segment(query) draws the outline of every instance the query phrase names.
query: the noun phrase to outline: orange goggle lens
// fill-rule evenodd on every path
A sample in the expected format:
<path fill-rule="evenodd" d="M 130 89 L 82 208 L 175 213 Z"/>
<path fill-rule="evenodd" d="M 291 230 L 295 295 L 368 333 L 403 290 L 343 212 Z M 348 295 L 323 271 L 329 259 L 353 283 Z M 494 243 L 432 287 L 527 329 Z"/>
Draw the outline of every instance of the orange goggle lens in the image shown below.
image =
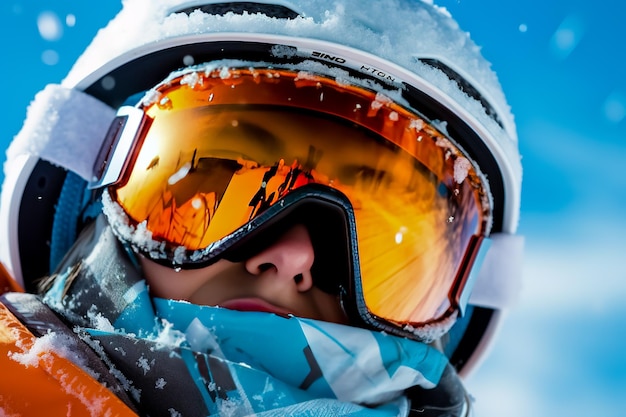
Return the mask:
<path fill-rule="evenodd" d="M 353 210 L 358 250 L 354 284 L 370 314 L 395 324 L 424 323 L 442 316 L 454 302 L 454 292 L 469 266 L 467 260 L 476 238 L 485 235 L 489 217 L 487 193 L 474 167 L 455 145 L 424 119 L 380 94 L 356 86 L 341 84 L 329 78 L 284 70 L 246 69 L 192 72 L 164 83 L 141 109 L 132 109 L 142 115 L 131 131 L 131 157 L 121 164 L 109 191 L 113 200 L 119 204 L 133 224 L 142 224 L 161 245 L 172 250 L 182 246 L 187 256 L 177 260 L 182 264 L 211 256 L 205 249 L 226 238 L 295 190 L 310 184 L 324 185 L 345 195 Z M 114 154 L 105 156 L 109 165 L 122 157 Z M 115 137 L 129 134 L 121 123 Z"/>

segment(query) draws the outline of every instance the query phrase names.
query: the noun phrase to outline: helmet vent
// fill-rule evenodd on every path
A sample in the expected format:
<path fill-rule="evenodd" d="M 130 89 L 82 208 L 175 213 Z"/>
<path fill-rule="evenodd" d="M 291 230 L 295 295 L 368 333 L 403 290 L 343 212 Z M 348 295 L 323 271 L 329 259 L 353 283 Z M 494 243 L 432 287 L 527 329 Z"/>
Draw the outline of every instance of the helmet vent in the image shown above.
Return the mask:
<path fill-rule="evenodd" d="M 189 14 L 196 10 L 199 10 L 205 13 L 215 15 L 224 15 L 230 12 L 241 15 L 245 12 L 252 14 L 260 13 L 273 18 L 295 19 L 300 14 L 285 6 L 274 4 L 251 2 L 218 2 L 204 5 L 197 5 L 174 11 Z"/>
<path fill-rule="evenodd" d="M 500 127 L 504 129 L 504 126 L 496 111 L 482 94 L 465 78 L 457 72 L 439 60 L 431 58 L 418 58 L 419 61 L 430 66 L 440 70 L 441 71 L 457 84 L 460 89 L 469 96 L 480 102 L 487 115 L 495 121 Z"/>

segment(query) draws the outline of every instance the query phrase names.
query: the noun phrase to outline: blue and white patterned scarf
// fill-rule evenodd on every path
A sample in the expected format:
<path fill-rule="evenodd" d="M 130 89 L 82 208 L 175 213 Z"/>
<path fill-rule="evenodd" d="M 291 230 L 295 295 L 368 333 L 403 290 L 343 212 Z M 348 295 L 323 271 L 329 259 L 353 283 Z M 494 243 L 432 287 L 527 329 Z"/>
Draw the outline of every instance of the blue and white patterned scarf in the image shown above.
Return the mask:
<path fill-rule="evenodd" d="M 77 277 L 68 287 L 73 268 L 65 266 L 43 300 L 71 323 L 99 355 L 142 414 L 153 416 L 198 416 L 203 415 L 242 416 L 257 415 L 386 417 L 409 415 L 410 404 L 404 393 L 408 388 L 419 387 L 428 390 L 445 386 L 443 375 L 450 367 L 444 354 L 428 345 L 378 332 L 338 324 L 261 312 L 243 312 L 151 297 L 132 260 L 121 255 L 117 242 L 106 227 L 90 245 L 84 245 L 75 256 L 83 261 Z"/>
<path fill-rule="evenodd" d="M 260 416 L 269 415 L 312 416 L 404 416 L 408 414 L 408 402 L 402 392 L 411 387 L 435 388 L 447 363 L 446 357 L 428 345 L 380 333 L 338 324 L 259 312 L 244 312 L 161 299 L 150 299 L 146 290 L 137 291 L 136 285 L 132 292 L 136 298 L 112 325 L 115 330 L 88 329 L 91 339 L 102 347 L 114 366 L 123 374 L 127 388 L 142 405 L 162 411 L 166 408 L 171 416 L 188 415 Z M 155 328 L 155 317 L 160 324 Z"/>

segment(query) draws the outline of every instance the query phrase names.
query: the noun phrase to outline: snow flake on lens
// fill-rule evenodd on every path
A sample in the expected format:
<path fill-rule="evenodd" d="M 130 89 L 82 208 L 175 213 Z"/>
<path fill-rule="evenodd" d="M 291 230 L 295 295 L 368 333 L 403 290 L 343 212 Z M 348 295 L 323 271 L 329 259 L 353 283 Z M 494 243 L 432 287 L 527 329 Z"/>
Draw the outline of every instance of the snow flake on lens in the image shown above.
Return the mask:
<path fill-rule="evenodd" d="M 186 254 L 187 250 L 184 246 L 180 246 L 175 249 L 174 254 L 172 261 L 175 265 L 182 265 L 183 263 L 186 258 Z M 181 268 L 176 266 L 175 270 L 180 273 Z"/>
<path fill-rule="evenodd" d="M 459 313 L 455 312 L 449 316 L 433 324 L 420 325 L 419 327 L 415 327 L 410 324 L 404 325 L 403 330 L 413 334 L 418 338 L 424 341 L 424 343 L 428 343 L 439 338 L 449 330 L 456 321 L 458 314 Z M 441 310 L 436 313 L 438 315 L 443 313 Z"/>
<path fill-rule="evenodd" d="M 459 184 L 463 183 L 467 177 L 472 166 L 469 160 L 466 157 L 458 156 L 454 162 L 454 177 L 455 181 Z"/>
<path fill-rule="evenodd" d="M 183 76 L 180 82 L 181 85 L 187 85 L 194 90 L 197 86 L 201 86 L 200 87 L 204 84 L 204 77 L 203 77 L 197 72 L 192 72 L 188 74 L 184 76 Z"/>
<path fill-rule="evenodd" d="M 173 108 L 173 105 L 171 100 L 169 97 L 165 96 L 158 100 L 157 105 L 161 110 L 169 110 Z"/>
<path fill-rule="evenodd" d="M 294 79 L 294 82 L 302 81 L 305 80 L 317 82 L 316 83 L 319 88 L 321 85 L 318 81 L 319 77 L 312 73 L 308 71 L 299 71 Z"/>
<path fill-rule="evenodd" d="M 183 179 L 188 175 L 192 168 L 191 162 L 187 162 L 177 171 L 168 178 L 168 183 L 169 185 L 173 185 L 177 183 Z"/>
<path fill-rule="evenodd" d="M 367 115 L 370 116 L 374 116 L 382 107 L 387 106 L 392 103 L 391 99 L 385 95 L 381 93 L 377 93 L 375 99 L 371 102 L 370 107 L 371 113 Z"/>
<path fill-rule="evenodd" d="M 425 123 L 422 119 L 412 119 L 410 122 L 409 128 L 413 129 L 418 132 L 424 129 Z"/>
<path fill-rule="evenodd" d="M 151 91 L 147 91 L 141 101 L 141 105 L 145 107 L 148 107 L 152 105 L 160 100 L 162 95 L 159 91 L 153 90 L 149 90 Z"/>
<path fill-rule="evenodd" d="M 395 243 L 398 244 L 398 245 L 402 243 L 404 239 L 404 234 L 405 236 L 408 232 L 408 228 L 405 226 L 401 226 L 397 233 L 395 235 Z"/>
<path fill-rule="evenodd" d="M 219 75 L 219 77 L 222 79 L 228 79 L 232 77 L 232 73 L 228 67 L 224 67 L 220 70 Z"/>

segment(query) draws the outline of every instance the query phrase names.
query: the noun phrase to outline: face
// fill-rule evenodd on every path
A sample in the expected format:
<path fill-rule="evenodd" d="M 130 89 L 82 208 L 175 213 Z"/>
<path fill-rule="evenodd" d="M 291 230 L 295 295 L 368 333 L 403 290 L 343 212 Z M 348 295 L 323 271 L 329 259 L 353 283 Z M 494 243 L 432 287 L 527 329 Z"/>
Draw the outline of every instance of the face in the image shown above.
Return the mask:
<path fill-rule="evenodd" d="M 142 256 L 141 262 L 151 293 L 157 297 L 189 301 L 196 304 L 216 306 L 245 311 L 263 311 L 342 323 L 347 321 L 337 296 L 326 293 L 314 286 L 311 271 L 314 259 L 314 251 L 308 231 L 304 225 L 295 225 L 289 229 L 276 241 L 251 257 L 241 262 L 233 262 L 221 260 L 205 268 L 178 271 L 158 264 Z"/>

